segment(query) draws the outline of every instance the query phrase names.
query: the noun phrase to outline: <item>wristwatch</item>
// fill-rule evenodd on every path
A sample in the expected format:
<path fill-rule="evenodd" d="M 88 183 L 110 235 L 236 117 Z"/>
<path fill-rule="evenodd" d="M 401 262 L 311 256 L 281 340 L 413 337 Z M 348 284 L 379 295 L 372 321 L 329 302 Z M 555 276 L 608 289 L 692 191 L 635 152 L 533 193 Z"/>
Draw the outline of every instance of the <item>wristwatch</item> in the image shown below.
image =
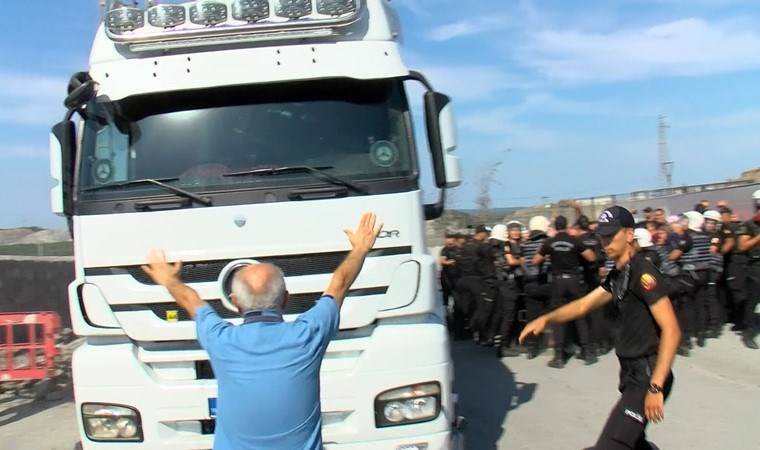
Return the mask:
<path fill-rule="evenodd" d="M 651 393 L 656 394 L 661 393 L 663 392 L 663 388 L 653 383 L 649 383 L 648 390 Z"/>

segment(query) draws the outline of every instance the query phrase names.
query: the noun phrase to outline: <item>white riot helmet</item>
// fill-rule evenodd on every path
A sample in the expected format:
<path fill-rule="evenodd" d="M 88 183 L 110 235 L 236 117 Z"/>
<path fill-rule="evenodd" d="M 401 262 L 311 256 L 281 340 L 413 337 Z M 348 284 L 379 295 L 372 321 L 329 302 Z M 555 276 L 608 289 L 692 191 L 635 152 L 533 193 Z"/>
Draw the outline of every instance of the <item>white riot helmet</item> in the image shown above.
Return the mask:
<path fill-rule="evenodd" d="M 546 217 L 542 216 L 536 216 L 531 218 L 529 222 L 529 231 L 540 231 L 546 233 L 548 230 L 551 223 Z"/>
<path fill-rule="evenodd" d="M 491 228 L 490 238 L 498 240 L 502 242 L 507 242 L 508 240 L 507 226 L 503 224 L 496 224 Z"/>
<path fill-rule="evenodd" d="M 721 214 L 716 210 L 708 210 L 703 213 L 703 215 L 704 219 L 708 220 L 712 220 L 717 222 L 721 222 Z"/>

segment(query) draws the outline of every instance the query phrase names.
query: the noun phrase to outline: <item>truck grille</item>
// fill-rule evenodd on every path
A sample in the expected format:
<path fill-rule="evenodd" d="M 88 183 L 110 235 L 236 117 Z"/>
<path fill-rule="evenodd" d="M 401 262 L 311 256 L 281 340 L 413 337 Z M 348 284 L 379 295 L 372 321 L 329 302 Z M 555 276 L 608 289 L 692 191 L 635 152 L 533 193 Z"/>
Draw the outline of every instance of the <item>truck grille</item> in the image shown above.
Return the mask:
<path fill-rule="evenodd" d="M 151 311 L 162 320 L 167 320 L 168 315 L 175 316 L 177 321 L 187 321 L 191 320 L 189 314 L 174 302 L 163 302 L 159 303 L 137 304 L 126 304 L 112 305 L 113 312 L 138 311 Z M 300 314 L 310 309 L 316 302 L 322 294 L 321 292 L 290 294 L 288 301 L 284 310 L 284 314 Z M 238 313 L 227 308 L 220 299 L 214 299 L 210 300 L 205 300 L 217 313 L 220 317 L 228 319 L 232 318 L 241 317 Z M 372 295 L 381 295 L 387 292 L 388 286 L 376 287 L 350 290 L 347 297 L 358 297 Z"/>
<path fill-rule="evenodd" d="M 333 273 L 349 252 L 342 251 L 337 252 L 263 257 L 250 257 L 260 262 L 273 264 L 280 268 L 286 277 Z M 211 282 L 217 281 L 224 267 L 236 259 L 189 262 L 184 262 L 180 275 L 182 282 L 189 283 Z M 85 276 L 92 276 L 130 274 L 136 281 L 150 286 L 155 284 L 142 270 L 138 264 L 129 266 L 99 267 L 85 268 Z M 374 250 L 369 254 L 368 258 L 394 255 L 411 254 L 411 246 L 383 248 Z M 241 257 L 240 259 L 245 259 L 249 257 Z"/>

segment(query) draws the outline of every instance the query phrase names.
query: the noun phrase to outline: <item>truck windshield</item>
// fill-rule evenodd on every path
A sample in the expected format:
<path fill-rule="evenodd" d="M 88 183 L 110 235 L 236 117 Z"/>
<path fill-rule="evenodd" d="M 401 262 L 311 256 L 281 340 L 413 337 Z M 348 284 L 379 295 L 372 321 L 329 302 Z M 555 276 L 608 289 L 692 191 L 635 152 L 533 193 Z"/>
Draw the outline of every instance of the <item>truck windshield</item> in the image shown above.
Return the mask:
<path fill-rule="evenodd" d="M 285 171 L 277 176 L 229 176 L 246 172 L 297 166 L 319 167 L 326 174 L 365 189 L 374 183 L 395 179 L 416 180 L 417 171 L 413 152 L 408 107 L 401 80 L 363 80 L 333 79 L 261 85 L 229 87 L 134 96 L 113 102 L 93 100 L 82 113 L 85 119 L 77 189 L 79 201 L 143 197 L 165 194 L 165 190 L 152 183 L 127 183 L 133 180 L 154 179 L 189 192 L 217 193 L 243 190 L 297 187 L 325 184 L 325 177 L 315 177 L 306 171 L 296 170 Z"/>

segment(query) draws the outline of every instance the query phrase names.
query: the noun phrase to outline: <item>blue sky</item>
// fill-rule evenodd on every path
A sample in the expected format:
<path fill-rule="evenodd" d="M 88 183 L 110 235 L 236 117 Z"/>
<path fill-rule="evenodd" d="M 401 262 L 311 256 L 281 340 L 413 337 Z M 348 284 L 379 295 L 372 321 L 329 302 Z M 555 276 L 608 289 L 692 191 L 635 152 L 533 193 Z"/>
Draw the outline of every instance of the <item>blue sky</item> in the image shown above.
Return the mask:
<path fill-rule="evenodd" d="M 517 206 L 540 203 L 545 196 L 553 200 L 657 187 L 657 116 L 668 115 L 668 140 L 676 184 L 704 183 L 738 176 L 742 170 L 760 165 L 760 9 L 753 0 L 674 0 L 516 1 L 396 0 L 404 32 L 404 57 L 409 67 L 424 72 L 437 89 L 453 97 L 459 128 L 459 153 L 467 181 L 453 193 L 454 207 L 473 207 L 482 174 L 497 165 L 491 195 L 494 206 Z M 97 0 L 16 2 L 12 22 L 0 30 L 0 166 L 0 228 L 27 225 L 58 226 L 63 223 L 49 212 L 48 131 L 63 115 L 61 104 L 69 74 L 86 68 L 90 45 L 98 20 Z"/>

